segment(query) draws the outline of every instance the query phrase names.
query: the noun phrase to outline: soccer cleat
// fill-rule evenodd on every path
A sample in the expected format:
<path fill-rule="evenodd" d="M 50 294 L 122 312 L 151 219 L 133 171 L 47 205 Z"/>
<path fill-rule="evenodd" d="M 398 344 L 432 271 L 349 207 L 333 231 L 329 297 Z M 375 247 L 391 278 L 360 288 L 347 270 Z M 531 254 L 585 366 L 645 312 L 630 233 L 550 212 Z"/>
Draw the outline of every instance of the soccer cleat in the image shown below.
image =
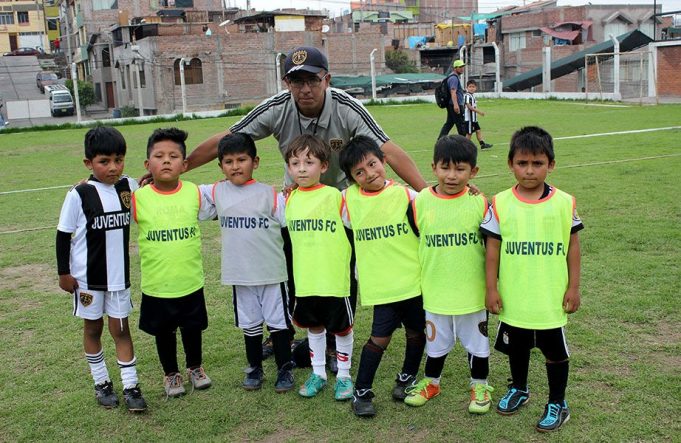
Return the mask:
<path fill-rule="evenodd" d="M 402 373 L 398 373 L 396 379 L 396 383 L 393 389 L 392 394 L 393 399 L 397 401 L 403 401 L 407 397 L 406 390 L 408 387 L 415 385 L 416 381 L 415 376 L 407 374 Z"/>
<path fill-rule="evenodd" d="M 564 399 L 562 403 L 550 402 L 545 406 L 545 410 L 536 427 L 537 431 L 542 432 L 550 432 L 558 430 L 560 427 L 570 419 L 570 412 L 567 403 Z"/>
<path fill-rule="evenodd" d="M 188 375 L 192 385 L 192 390 L 200 390 L 207 389 L 211 387 L 212 383 L 211 379 L 206 375 L 204 368 L 200 366 L 193 369 L 187 369 Z"/>
<path fill-rule="evenodd" d="M 334 398 L 338 401 L 343 401 L 351 399 L 353 396 L 354 388 L 353 383 L 350 377 L 340 377 L 336 379 Z"/>
<path fill-rule="evenodd" d="M 117 396 L 113 389 L 113 385 L 111 381 L 107 381 L 102 383 L 95 385 L 95 396 L 98 404 L 105 408 L 109 409 L 117 407 L 119 403 L 118 397 Z"/>
<path fill-rule="evenodd" d="M 295 383 L 292 369 L 294 365 L 292 361 L 282 366 L 278 371 L 277 379 L 275 383 L 275 392 L 281 393 L 287 392 L 293 389 Z"/>
<path fill-rule="evenodd" d="M 374 395 L 371 389 L 362 389 L 360 390 L 355 390 L 352 399 L 351 403 L 351 407 L 355 415 L 359 417 L 372 417 L 376 415 L 376 410 L 372 402 Z"/>
<path fill-rule="evenodd" d="M 484 143 L 482 143 L 481 146 L 481 150 L 485 150 L 490 149 L 494 146 L 492 144 Z"/>
<path fill-rule="evenodd" d="M 262 367 L 248 367 L 245 371 L 247 375 L 246 376 L 242 384 L 243 388 L 248 391 L 252 391 L 259 390 L 262 386 L 264 379 L 264 373 Z"/>
<path fill-rule="evenodd" d="M 471 397 L 468 409 L 469 413 L 478 414 L 484 414 L 488 412 L 490 408 L 492 399 L 489 393 L 494 390 L 491 386 L 481 383 L 475 383 L 471 388 Z"/>
<path fill-rule="evenodd" d="M 133 412 L 143 412 L 147 410 L 147 405 L 145 400 L 142 395 L 139 385 L 135 385 L 134 387 L 123 390 L 123 394 L 124 398 L 128 411 Z"/>
<path fill-rule="evenodd" d="M 326 352 L 326 366 L 327 370 L 335 375 L 338 373 L 338 368 L 336 352 L 335 350 L 331 350 L 327 349 Z"/>
<path fill-rule="evenodd" d="M 262 345 L 262 359 L 264 360 L 268 358 L 273 355 L 274 351 L 273 350 L 272 340 L 271 337 L 267 337 L 269 338 L 265 339 Z"/>
<path fill-rule="evenodd" d="M 525 391 L 513 387 L 509 387 L 509 389 L 505 395 L 501 398 L 496 408 L 498 413 L 502 415 L 511 415 L 517 412 L 520 407 L 526 404 L 529 400 L 529 389 Z"/>
<path fill-rule="evenodd" d="M 433 384 L 431 378 L 424 378 L 416 384 L 410 386 L 406 388 L 405 392 L 407 395 L 404 401 L 408 405 L 417 407 L 425 405 L 426 402 L 440 394 L 440 386 Z"/>
<path fill-rule="evenodd" d="M 300 388 L 298 392 L 302 397 L 310 398 L 315 396 L 327 385 L 327 381 L 313 372 L 310 375 L 303 385 Z"/>
<path fill-rule="evenodd" d="M 164 382 L 164 386 L 166 394 L 166 399 L 172 397 L 177 397 L 185 395 L 186 391 L 183 385 L 183 379 L 180 373 L 177 372 L 172 374 L 165 376 Z"/>

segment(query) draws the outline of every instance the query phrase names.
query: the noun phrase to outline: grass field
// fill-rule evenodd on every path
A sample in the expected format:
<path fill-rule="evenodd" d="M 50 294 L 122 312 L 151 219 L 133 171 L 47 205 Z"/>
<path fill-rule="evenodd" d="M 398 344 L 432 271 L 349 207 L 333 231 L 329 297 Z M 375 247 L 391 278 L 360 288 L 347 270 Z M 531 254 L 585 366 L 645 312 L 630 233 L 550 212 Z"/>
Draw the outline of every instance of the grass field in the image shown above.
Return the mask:
<path fill-rule="evenodd" d="M 275 362 L 266 360 L 267 383 L 261 392 L 247 393 L 240 388 L 246 364 L 241 335 L 234 326 L 227 288 L 219 286 L 219 233 L 216 223 L 202 222 L 206 290 L 210 326 L 204 335 L 204 365 L 215 384 L 210 390 L 167 401 L 162 396 L 162 375 L 152 338 L 137 329 L 138 309 L 130 316 L 141 384 L 151 409 L 145 415 L 131 415 L 122 408 L 106 411 L 95 406 L 91 380 L 82 350 L 82 323 L 71 316 L 71 298 L 57 287 L 54 241 L 56 223 L 67 186 L 88 175 L 82 164 L 82 141 L 86 128 L 0 135 L 0 362 L 0 441 L 92 441 L 107 438 L 123 441 L 253 440 L 275 441 L 679 441 L 681 433 L 681 334 L 677 329 L 681 319 L 681 201 L 678 197 L 681 165 L 681 128 L 573 138 L 577 136 L 671 127 L 681 124 L 681 106 L 633 107 L 592 106 L 574 102 L 481 100 L 480 105 L 489 115 L 480 120 L 487 140 L 496 147 L 479 155 L 480 176 L 474 182 L 490 196 L 514 184 L 505 161 L 511 133 L 522 125 L 539 124 L 555 136 L 557 165 L 548 182 L 576 196 L 579 212 L 587 228 L 582 233 L 582 308 L 570 317 L 567 330 L 571 354 L 571 370 L 567 396 L 573 416 L 568 424 L 553 438 L 536 433 L 533 426 L 543 410 L 548 390 L 541 353 L 533 352 L 529 381 L 533 396 L 527 407 L 514 417 L 471 416 L 466 412 L 468 372 L 464 352 L 458 345 L 449 357 L 442 380 L 443 393 L 420 410 L 390 400 L 390 390 L 402 359 L 403 339 L 398 332 L 378 371 L 375 387 L 378 416 L 371 420 L 355 419 L 348 404 L 334 403 L 330 388 L 314 399 L 306 400 L 294 393 L 274 394 Z M 371 107 L 370 111 L 393 139 L 411 154 L 427 180 L 433 180 L 430 168 L 431 150 L 445 114 L 431 104 Z M 129 144 L 126 171 L 131 176 L 142 175 L 145 140 L 158 123 L 120 127 Z M 262 166 L 255 172 L 258 180 L 279 185 L 284 169 L 273 138 L 258 142 Z M 190 147 L 235 122 L 236 117 L 179 122 L 178 126 L 190 132 Z M 503 355 L 492 353 L 490 383 L 496 388 L 495 399 L 504 393 L 509 370 Z M 355 356 L 369 334 L 370 310 L 357 309 Z M 185 179 L 208 184 L 220 178 L 216 163 L 189 172 Z M 105 335 L 104 347 L 109 369 L 120 396 L 121 389 L 112 340 Z M 139 263 L 136 253 L 132 266 L 134 303 L 139 304 Z M 302 383 L 309 370 L 296 370 L 296 380 Z M 497 330 L 494 318 L 489 331 Z"/>

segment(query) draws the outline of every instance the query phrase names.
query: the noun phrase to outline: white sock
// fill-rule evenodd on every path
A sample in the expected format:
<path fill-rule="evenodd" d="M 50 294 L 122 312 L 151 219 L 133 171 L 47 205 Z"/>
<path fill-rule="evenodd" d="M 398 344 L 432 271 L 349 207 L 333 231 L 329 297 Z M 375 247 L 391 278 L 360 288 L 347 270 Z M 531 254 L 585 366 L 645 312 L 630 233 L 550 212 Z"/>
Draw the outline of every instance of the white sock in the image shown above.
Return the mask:
<path fill-rule="evenodd" d="M 352 329 L 348 334 L 343 336 L 336 335 L 336 354 L 338 369 L 337 378 L 343 377 L 350 378 L 350 372 L 353 348 L 353 340 L 354 334 Z"/>
<path fill-rule="evenodd" d="M 326 370 L 326 357 L 325 353 L 326 349 L 326 332 L 325 330 L 317 334 L 313 333 L 308 328 L 308 337 L 311 362 L 314 373 L 325 380 L 327 379 Z"/>
<path fill-rule="evenodd" d="M 105 382 L 110 381 L 109 375 L 106 366 L 104 358 L 103 349 L 99 349 L 101 350 L 95 354 L 90 354 L 86 353 L 85 356 L 90 368 L 91 374 L 93 378 L 95 384 L 100 384 Z"/>
<path fill-rule="evenodd" d="M 471 378 L 470 385 L 470 387 L 474 387 L 476 383 L 477 384 L 481 384 L 485 385 L 488 383 L 487 379 L 475 379 Z"/>
<path fill-rule="evenodd" d="M 440 385 L 440 381 L 441 377 L 436 377 L 438 378 L 433 377 L 432 379 L 431 377 L 431 383 L 436 386 L 438 386 Z"/>
<path fill-rule="evenodd" d="M 124 389 L 130 389 L 135 387 L 138 383 L 138 379 L 136 369 L 136 356 L 131 361 L 127 362 L 123 362 L 118 359 L 118 365 L 120 369 L 121 377 L 122 384 Z"/>

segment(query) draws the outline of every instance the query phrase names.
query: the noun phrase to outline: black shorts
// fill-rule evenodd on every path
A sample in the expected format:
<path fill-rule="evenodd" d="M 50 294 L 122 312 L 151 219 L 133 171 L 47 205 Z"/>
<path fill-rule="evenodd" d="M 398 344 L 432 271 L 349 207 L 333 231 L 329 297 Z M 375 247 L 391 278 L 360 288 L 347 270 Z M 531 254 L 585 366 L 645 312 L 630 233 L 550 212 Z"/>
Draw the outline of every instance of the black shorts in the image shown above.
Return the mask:
<path fill-rule="evenodd" d="M 375 305 L 374 309 L 371 335 L 375 337 L 388 337 L 392 335 L 394 331 L 402 325 L 407 329 L 418 331 L 425 331 L 425 312 L 423 308 L 423 300 L 421 295 L 418 296 L 406 300 L 380 305 Z"/>
<path fill-rule="evenodd" d="M 466 121 L 465 120 L 464 125 L 466 129 L 466 133 L 470 135 L 481 129 L 480 128 L 478 121 L 474 122 L 470 121 Z"/>
<path fill-rule="evenodd" d="M 557 362 L 563 361 L 569 359 L 569 352 L 566 339 L 564 327 L 545 330 L 538 330 L 526 329 L 512 326 L 500 321 L 494 347 L 498 351 L 508 355 L 514 353 L 515 350 L 522 351 L 536 347 L 539 348 L 547 360 Z"/>
<path fill-rule="evenodd" d="M 142 294 L 139 325 L 140 329 L 152 335 L 156 335 L 173 332 L 179 327 L 183 328 L 205 330 L 208 326 L 208 321 L 203 289 L 202 288 L 190 294 L 177 298 L 163 298 Z"/>
<path fill-rule="evenodd" d="M 302 328 L 318 327 L 323 326 L 327 332 L 335 334 L 344 334 L 352 328 L 354 321 L 353 311 L 351 306 L 350 297 L 334 297 L 306 296 L 304 297 L 297 297 L 293 315 L 293 320 L 296 325 Z"/>

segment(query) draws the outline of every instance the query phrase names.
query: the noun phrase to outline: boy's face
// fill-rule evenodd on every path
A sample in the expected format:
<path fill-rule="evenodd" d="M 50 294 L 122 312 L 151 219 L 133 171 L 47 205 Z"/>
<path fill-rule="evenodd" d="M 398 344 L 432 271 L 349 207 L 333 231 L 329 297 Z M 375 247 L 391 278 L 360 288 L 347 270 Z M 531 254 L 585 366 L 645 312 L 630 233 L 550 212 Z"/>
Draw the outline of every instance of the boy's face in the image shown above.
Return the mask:
<path fill-rule="evenodd" d="M 154 144 L 150 153 L 149 157 L 145 162 L 145 167 L 151 174 L 155 183 L 169 183 L 176 182 L 181 174 L 186 170 L 187 163 L 182 154 L 181 147 L 176 143 L 170 140 L 164 140 Z"/>
<path fill-rule="evenodd" d="M 106 155 L 98 154 L 92 159 L 84 159 L 84 163 L 87 168 L 92 171 L 92 175 L 99 181 L 105 184 L 112 185 L 118 182 L 122 174 L 124 167 L 124 155 L 116 154 Z"/>
<path fill-rule="evenodd" d="M 289 158 L 287 164 L 289 174 L 298 186 L 304 188 L 308 188 L 316 185 L 319 183 L 321 175 L 328 169 L 328 162 L 321 162 L 320 159 L 310 155 L 308 149 L 304 149 Z"/>
<path fill-rule="evenodd" d="M 470 180 L 475 177 L 479 169 L 478 167 L 471 167 L 470 163 L 462 162 L 457 163 L 451 162 L 445 162 L 441 160 L 436 164 L 432 165 L 433 171 L 438 180 L 438 185 L 436 189 L 437 193 L 443 195 L 455 195 L 464 191 Z"/>
<path fill-rule="evenodd" d="M 467 84 L 467 91 L 472 94 L 474 94 L 477 90 L 477 86 L 473 84 L 469 84 L 468 86 Z"/>
<path fill-rule="evenodd" d="M 381 160 L 373 153 L 366 156 L 357 164 L 352 167 L 350 171 L 352 178 L 364 191 L 373 192 L 379 191 L 385 187 L 386 174 L 385 167 L 385 160 Z"/>
<path fill-rule="evenodd" d="M 246 183 L 252 179 L 253 170 L 258 168 L 259 162 L 259 157 L 252 158 L 251 156 L 244 152 L 245 153 L 235 153 L 225 154 L 219 163 L 220 167 L 226 178 L 228 180 L 233 184 L 239 186 Z"/>
<path fill-rule="evenodd" d="M 542 189 L 548 173 L 554 169 L 555 161 L 549 161 L 548 156 L 544 154 L 535 155 L 521 150 L 515 153 L 513 159 L 508 162 L 509 167 L 513 173 L 518 183 L 520 190 L 528 192 Z"/>

